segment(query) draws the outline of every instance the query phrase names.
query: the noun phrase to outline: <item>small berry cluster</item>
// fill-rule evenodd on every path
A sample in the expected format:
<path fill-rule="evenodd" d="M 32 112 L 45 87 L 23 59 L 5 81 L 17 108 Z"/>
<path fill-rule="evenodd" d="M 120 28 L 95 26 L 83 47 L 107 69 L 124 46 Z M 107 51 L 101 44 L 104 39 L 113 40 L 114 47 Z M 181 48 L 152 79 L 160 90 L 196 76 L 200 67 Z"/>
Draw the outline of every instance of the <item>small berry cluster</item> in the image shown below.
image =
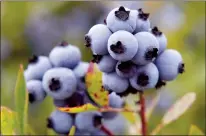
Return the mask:
<path fill-rule="evenodd" d="M 32 104 L 38 102 L 42 102 L 45 98 L 47 94 L 52 97 L 54 105 L 57 107 L 75 107 L 80 106 L 87 103 L 95 104 L 88 96 L 86 92 L 85 77 L 89 67 L 89 63 L 81 61 L 81 53 L 79 49 L 75 46 L 63 41 L 53 48 L 50 53 L 49 57 L 43 56 L 39 56 L 33 55 L 29 60 L 28 68 L 24 71 L 24 75 L 26 80 L 26 84 L 29 95 L 29 102 Z M 104 132 L 99 129 L 99 126 L 102 125 L 104 120 L 107 119 L 113 120 L 116 114 L 111 113 L 105 116 L 99 112 L 86 112 L 75 114 L 71 114 L 57 110 L 55 110 L 50 115 L 47 120 L 47 127 L 53 129 L 56 133 L 61 134 L 68 134 L 71 128 L 74 124 L 77 128 L 76 135 L 91 134 L 95 135 L 100 133 L 104 134 Z M 114 93 L 109 95 L 110 106 L 118 108 L 122 106 L 124 102 L 119 96 Z M 105 118 L 108 116 L 110 118 Z"/>
<path fill-rule="evenodd" d="M 103 80 L 103 87 L 110 92 L 115 92 L 121 96 L 125 96 L 131 93 L 134 94 L 140 91 L 153 88 L 158 88 L 166 84 L 166 81 L 170 81 L 175 79 L 179 73 L 184 73 L 184 64 L 181 56 L 179 52 L 175 50 L 171 49 L 166 49 L 167 45 L 167 39 L 165 35 L 155 26 L 151 29 L 149 18 L 149 13 L 145 13 L 142 9 L 135 10 L 129 9 L 121 6 L 112 10 L 104 21 L 104 24 L 98 24 L 93 26 L 85 36 L 85 45 L 91 49 L 94 57 L 93 62 L 97 63 L 99 68 L 103 73 L 102 82 Z"/>

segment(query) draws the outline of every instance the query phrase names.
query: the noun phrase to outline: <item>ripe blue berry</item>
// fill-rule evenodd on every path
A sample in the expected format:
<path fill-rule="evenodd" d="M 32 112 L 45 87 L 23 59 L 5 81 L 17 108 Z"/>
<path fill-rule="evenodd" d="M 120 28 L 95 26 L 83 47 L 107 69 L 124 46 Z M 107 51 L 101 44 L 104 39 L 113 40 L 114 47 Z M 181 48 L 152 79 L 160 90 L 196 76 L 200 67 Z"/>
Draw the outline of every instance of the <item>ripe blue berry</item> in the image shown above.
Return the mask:
<path fill-rule="evenodd" d="M 109 93 L 109 106 L 115 108 L 123 108 L 125 103 L 123 99 L 114 92 L 113 91 L 110 95 Z M 108 119 L 111 119 L 115 117 L 118 113 L 116 112 L 103 112 L 103 118 L 106 119 L 104 118 Z"/>
<path fill-rule="evenodd" d="M 26 83 L 26 84 L 28 92 L 29 98 L 29 102 L 32 103 L 43 101 L 46 96 L 46 92 L 44 90 L 42 86 L 42 82 L 38 80 L 31 80 Z"/>
<path fill-rule="evenodd" d="M 106 19 L 106 22 L 109 29 L 113 32 L 119 31 L 120 30 L 124 30 L 132 33 L 135 29 L 136 27 L 136 23 L 138 12 L 135 10 L 131 10 L 127 8 L 125 8 L 122 6 L 118 7 L 120 8 L 116 8 L 111 11 L 108 15 Z"/>
<path fill-rule="evenodd" d="M 122 76 L 120 77 L 130 78 L 135 75 L 136 71 L 136 66 L 132 61 L 122 62 L 119 61 L 116 66 L 116 71 L 117 75 Z"/>
<path fill-rule="evenodd" d="M 102 123 L 102 116 L 100 112 L 93 111 L 91 112 L 86 112 L 78 113 L 76 116 L 75 120 L 75 124 L 78 130 L 84 132 L 95 132 Z"/>
<path fill-rule="evenodd" d="M 144 31 L 149 31 L 150 27 L 150 22 L 148 18 L 149 18 L 149 13 L 144 13 L 142 9 L 140 9 L 142 8 L 138 9 L 138 16 L 136 22 L 136 26 L 135 33 L 141 32 Z"/>
<path fill-rule="evenodd" d="M 107 45 L 108 40 L 110 36 L 112 33 L 107 27 L 106 25 L 102 24 L 98 24 L 94 26 L 89 30 L 88 34 L 85 35 L 85 39 L 86 43 L 85 45 L 88 47 L 91 47 L 91 50 L 94 52 L 92 53 L 96 53 L 100 55 L 104 55 L 108 54 Z"/>
<path fill-rule="evenodd" d="M 178 51 L 172 49 L 168 49 L 163 52 L 163 53 L 158 56 L 155 62 L 156 65 L 159 71 L 160 77 L 161 80 L 170 81 L 175 79 L 178 75 L 179 74 L 183 73 L 184 71 L 184 66 L 186 65 L 184 65 L 182 57 Z"/>
<path fill-rule="evenodd" d="M 129 85 L 129 81 L 125 78 L 121 77 L 116 74 L 116 72 L 112 72 L 114 73 L 103 73 L 102 79 L 103 85 L 103 86 L 106 90 L 111 91 L 118 93 L 124 92 L 128 87 Z"/>
<path fill-rule="evenodd" d="M 114 135 L 125 135 L 127 128 L 127 120 L 120 114 L 118 114 L 118 115 L 113 118 L 114 119 L 104 119 L 103 121 L 103 125 L 109 129 Z"/>
<path fill-rule="evenodd" d="M 76 91 L 77 85 L 77 80 L 72 70 L 65 68 L 60 67 L 58 68 L 54 68 L 49 70 L 44 74 L 43 81 L 43 87 L 44 89 L 47 93 L 49 95 L 55 99 L 65 99 L 69 97 Z"/>
<path fill-rule="evenodd" d="M 52 68 L 52 66 L 48 58 L 49 57 L 43 56 L 38 56 L 34 55 L 29 59 L 29 63 L 27 68 L 24 72 L 25 79 L 26 81 L 33 80 L 42 80 L 42 78 L 44 74 L 48 69 Z"/>
<path fill-rule="evenodd" d="M 92 135 L 88 132 L 83 132 L 77 129 L 76 130 L 74 136 L 82 136 L 87 135 L 91 136 Z"/>
<path fill-rule="evenodd" d="M 152 34 L 148 32 L 140 32 L 136 34 L 135 35 L 135 36 L 137 39 L 139 47 L 137 52 L 133 59 L 132 60 L 135 64 L 140 65 L 145 65 L 151 62 L 157 57 L 159 48 L 159 44 L 155 36 Z"/>
<path fill-rule="evenodd" d="M 138 42 L 136 38 L 130 33 L 126 31 L 121 30 L 116 32 L 111 35 L 108 41 L 108 50 L 110 55 L 115 59 L 121 61 L 126 61 L 130 60 L 134 57 L 138 50 Z"/>
<path fill-rule="evenodd" d="M 53 111 L 49 117 L 48 119 L 47 117 L 47 127 L 52 129 L 57 133 L 64 134 L 68 134 L 73 124 L 73 119 L 71 115 L 65 112 L 63 112 L 56 110 L 57 111 Z"/>
<path fill-rule="evenodd" d="M 49 55 L 49 58 L 51 62 L 54 66 L 55 67 L 64 67 L 72 69 L 80 62 L 81 58 L 81 53 L 78 47 L 71 45 L 64 41 L 62 41 L 62 42 L 52 49 L 52 50 Z"/>
<path fill-rule="evenodd" d="M 99 67 L 100 71 L 108 73 L 113 72 L 115 69 L 115 67 L 117 63 L 118 62 L 109 55 L 102 56 L 100 55 L 93 55 L 94 58 L 93 61 L 94 62 L 98 64 L 98 69 Z"/>
<path fill-rule="evenodd" d="M 153 63 L 149 63 L 149 64 L 143 66 L 139 66 L 137 69 L 137 71 L 136 75 L 131 78 L 130 77 L 130 82 L 131 86 L 138 90 L 142 90 L 154 88 L 158 81 L 159 77 L 159 73 L 157 68 Z"/>
<path fill-rule="evenodd" d="M 163 52 L 166 48 L 167 46 L 167 39 L 165 35 L 155 26 L 155 28 L 154 26 L 151 30 L 151 33 L 157 38 L 159 45 L 159 54 Z"/>
<path fill-rule="evenodd" d="M 89 67 L 89 63 L 87 62 L 83 62 L 81 61 L 73 70 L 74 73 L 77 78 L 78 84 L 77 82 L 78 86 L 77 84 L 77 89 L 78 91 L 82 91 L 86 89 L 85 82 L 85 77 Z"/>

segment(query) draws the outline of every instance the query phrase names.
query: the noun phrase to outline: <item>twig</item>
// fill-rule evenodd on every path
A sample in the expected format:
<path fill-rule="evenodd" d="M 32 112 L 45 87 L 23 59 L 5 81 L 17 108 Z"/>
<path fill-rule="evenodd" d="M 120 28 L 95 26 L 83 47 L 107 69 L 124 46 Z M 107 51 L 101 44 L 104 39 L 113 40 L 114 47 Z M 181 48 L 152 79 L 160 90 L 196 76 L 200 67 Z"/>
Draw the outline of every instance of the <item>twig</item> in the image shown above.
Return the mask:
<path fill-rule="evenodd" d="M 104 132 L 109 136 L 114 136 L 112 132 L 103 125 L 100 126 L 100 130 L 102 130 Z"/>
<path fill-rule="evenodd" d="M 132 112 L 137 113 L 137 111 L 131 109 L 121 108 L 117 108 L 107 107 L 103 107 L 98 110 L 101 112 Z"/>
<path fill-rule="evenodd" d="M 139 103 L 141 108 L 140 107 L 140 111 L 141 125 L 142 135 L 145 136 L 146 136 L 147 132 L 147 127 L 145 115 L 145 101 L 143 91 L 141 91 L 139 92 L 140 100 L 139 102 L 141 103 Z"/>

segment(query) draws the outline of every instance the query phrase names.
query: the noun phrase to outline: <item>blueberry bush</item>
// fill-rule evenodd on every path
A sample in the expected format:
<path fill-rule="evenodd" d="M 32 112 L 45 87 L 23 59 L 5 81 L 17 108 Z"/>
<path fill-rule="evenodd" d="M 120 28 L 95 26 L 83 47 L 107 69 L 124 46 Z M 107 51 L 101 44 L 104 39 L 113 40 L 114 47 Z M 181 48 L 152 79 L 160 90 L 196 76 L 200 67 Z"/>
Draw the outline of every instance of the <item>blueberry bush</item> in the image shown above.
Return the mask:
<path fill-rule="evenodd" d="M 14 104 L 3 106 L 6 104 L 1 104 L 1 135 L 37 135 L 41 134 L 50 135 L 107 135 L 111 136 L 116 135 L 148 135 L 171 134 L 175 133 L 167 131 L 171 124 L 181 119 L 183 114 L 187 114 L 188 110 L 194 107 L 193 103 L 197 102 L 199 97 L 197 91 L 186 91 L 179 96 L 179 99 L 170 101 L 171 94 L 162 96 L 161 91 L 172 83 L 182 89 L 181 86 L 187 84 L 183 79 L 191 69 L 188 59 L 183 50 L 175 46 L 171 48 L 169 44 L 172 36 L 168 36 L 160 26 L 152 22 L 152 13 L 147 13 L 145 9 L 141 7 L 137 8 L 123 4 L 117 6 L 104 13 L 100 12 L 102 8 L 97 8 L 98 13 L 94 13 L 93 17 L 103 14 L 104 18 L 97 22 L 91 22 L 86 28 L 84 32 L 84 47 L 80 47 L 68 40 L 62 35 L 54 38 L 57 34 L 58 28 L 64 33 L 67 28 L 62 18 L 58 18 L 56 23 L 52 18 L 45 18 L 56 24 L 44 24 L 46 29 L 51 25 L 52 30 L 47 31 L 49 38 L 45 37 L 46 41 L 49 39 L 54 40 L 52 43 L 42 41 L 41 37 L 43 30 L 38 31 L 34 24 L 29 26 L 25 31 L 31 44 L 41 44 L 42 48 L 38 49 L 30 54 L 27 63 L 18 62 L 19 69 L 16 81 L 14 92 L 9 92 L 13 96 L 12 100 Z M 181 122 L 181 124 L 186 124 L 190 123 L 187 131 L 187 135 L 204 135 L 203 130 L 190 122 Z M 54 5 L 54 14 L 62 14 L 64 7 L 70 7 L 73 13 L 76 6 L 86 4 L 86 2 L 77 2 L 71 6 L 71 2 L 60 5 L 61 9 L 56 10 Z M 156 112 L 162 113 L 157 116 L 159 120 L 153 123 L 153 117 Z M 43 47 L 43 45 L 54 44 L 56 45 L 49 50 Z M 92 56 L 92 60 L 85 60 L 84 52 Z M 181 43 L 181 38 L 177 37 L 172 44 L 177 44 Z M 30 35 L 29 29 L 38 33 Z M 32 5 L 28 2 L 25 11 Z M 165 101 L 161 102 L 161 97 L 167 97 Z M 152 98 L 148 93 L 153 92 Z M 72 27 L 75 22 L 70 22 Z M 57 25 L 62 25 L 61 29 Z M 151 123 L 155 124 L 151 128 Z M 52 39 L 51 33 L 54 34 Z M 40 128 L 44 125 L 44 129 Z M 90 4 L 87 4 L 88 9 Z M 183 35 L 185 30 L 182 30 Z M 177 78 L 180 78 L 177 83 Z M 51 16 L 46 14 L 47 17 Z M 83 39 L 83 36 L 79 38 Z M 170 103 L 168 107 L 167 103 Z"/>

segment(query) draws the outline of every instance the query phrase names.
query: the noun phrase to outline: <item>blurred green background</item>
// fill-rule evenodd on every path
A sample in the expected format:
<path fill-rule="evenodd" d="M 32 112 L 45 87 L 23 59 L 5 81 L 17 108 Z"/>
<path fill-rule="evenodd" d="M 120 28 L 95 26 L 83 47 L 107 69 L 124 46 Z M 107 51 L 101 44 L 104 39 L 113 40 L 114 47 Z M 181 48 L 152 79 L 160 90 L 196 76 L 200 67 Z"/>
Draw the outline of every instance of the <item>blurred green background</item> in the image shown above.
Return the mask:
<path fill-rule="evenodd" d="M 70 43 L 79 46 L 82 52 L 84 61 L 89 61 L 91 58 L 91 53 L 84 45 L 84 36 L 90 28 L 92 26 L 98 23 L 102 23 L 111 9 L 121 5 L 134 9 L 142 7 L 145 11 L 150 13 L 150 18 L 152 26 L 157 25 L 166 35 L 168 39 L 168 48 L 176 49 L 181 52 L 186 65 L 186 73 L 180 76 L 174 81 L 170 82 L 167 86 L 160 90 L 147 92 L 147 102 L 158 93 L 160 93 L 161 98 L 149 122 L 149 131 L 155 128 L 156 125 L 159 124 L 160 120 L 169 107 L 173 103 L 187 92 L 193 91 L 197 93 L 197 99 L 192 107 L 182 116 L 176 121 L 172 123 L 163 129 L 159 134 L 187 134 L 189 130 L 190 124 L 194 124 L 204 131 L 205 131 L 205 2 L 189 2 L 155 1 L 142 1 L 136 2 L 136 1 L 90 2 L 68 2 L 28 2 L 1 2 L 1 82 L 1 105 L 10 107 L 13 110 L 13 93 L 15 85 L 18 68 L 20 63 L 23 63 L 26 68 L 28 57 L 33 54 L 42 55 L 48 55 L 49 51 L 60 41 L 64 39 Z M 37 134 L 47 134 L 46 123 L 46 118 L 54 108 L 51 100 L 48 96 L 43 103 L 29 106 L 29 123 Z"/>

